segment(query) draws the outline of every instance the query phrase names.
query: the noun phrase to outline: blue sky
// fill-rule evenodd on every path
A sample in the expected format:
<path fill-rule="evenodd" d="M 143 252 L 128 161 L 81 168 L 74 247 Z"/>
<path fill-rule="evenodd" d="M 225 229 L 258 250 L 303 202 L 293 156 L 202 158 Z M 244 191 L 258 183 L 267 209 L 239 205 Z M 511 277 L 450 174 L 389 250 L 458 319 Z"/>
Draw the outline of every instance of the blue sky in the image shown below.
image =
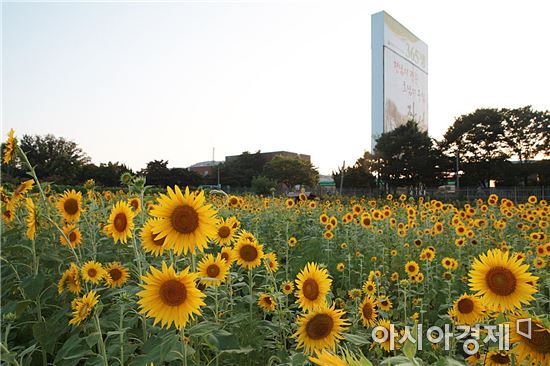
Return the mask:
<path fill-rule="evenodd" d="M 531 104 L 537 109 L 550 109 L 548 39 L 550 28 L 546 19 L 550 6 L 538 1 L 511 2 L 493 1 L 430 2 L 410 1 L 258 1 L 78 3 L 55 3 L 3 2 L 2 7 L 2 126 L 4 136 L 12 126 L 18 134 L 52 134 L 76 141 L 91 157 L 93 162 L 121 161 L 138 170 L 152 159 L 167 159 L 172 167 L 186 167 L 199 161 L 210 160 L 215 146 L 217 160 L 245 151 L 288 150 L 311 155 L 313 163 L 325 174 L 335 170 L 345 160 L 350 165 L 370 147 L 370 15 L 384 9 L 429 45 L 429 133 L 438 139 L 457 116 L 482 107 L 517 107 Z"/>

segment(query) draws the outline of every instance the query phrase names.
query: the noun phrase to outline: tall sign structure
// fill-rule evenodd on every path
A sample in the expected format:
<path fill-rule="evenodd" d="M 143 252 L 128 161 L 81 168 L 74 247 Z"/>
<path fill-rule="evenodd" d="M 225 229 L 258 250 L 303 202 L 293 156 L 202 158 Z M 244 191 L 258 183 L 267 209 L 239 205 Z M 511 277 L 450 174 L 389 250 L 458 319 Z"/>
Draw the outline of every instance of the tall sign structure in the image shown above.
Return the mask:
<path fill-rule="evenodd" d="M 375 146 L 375 141 L 382 133 L 390 131 L 412 119 L 418 123 L 421 130 L 428 131 L 428 46 L 405 27 L 384 11 L 371 15 L 372 82 L 372 114 L 371 151 Z"/>

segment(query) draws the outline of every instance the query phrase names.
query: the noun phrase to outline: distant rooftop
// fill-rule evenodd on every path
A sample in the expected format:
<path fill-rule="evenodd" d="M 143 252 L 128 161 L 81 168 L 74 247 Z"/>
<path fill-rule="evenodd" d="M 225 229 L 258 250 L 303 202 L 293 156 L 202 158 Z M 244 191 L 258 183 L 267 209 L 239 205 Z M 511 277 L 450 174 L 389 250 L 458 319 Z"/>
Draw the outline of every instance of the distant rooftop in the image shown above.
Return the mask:
<path fill-rule="evenodd" d="M 211 161 L 205 161 L 193 164 L 188 168 L 210 167 L 215 166 L 216 166 L 224 162 L 222 161 L 215 161 L 209 160 Z"/>

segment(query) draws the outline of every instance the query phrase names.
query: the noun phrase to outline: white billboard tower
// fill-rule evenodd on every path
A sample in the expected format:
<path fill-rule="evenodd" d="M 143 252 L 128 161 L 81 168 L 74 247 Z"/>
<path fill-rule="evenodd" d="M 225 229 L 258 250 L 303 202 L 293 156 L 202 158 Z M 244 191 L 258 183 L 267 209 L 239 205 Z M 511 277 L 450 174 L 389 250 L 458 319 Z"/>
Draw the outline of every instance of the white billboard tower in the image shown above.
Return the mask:
<path fill-rule="evenodd" d="M 418 123 L 421 130 L 428 131 L 428 46 L 405 27 L 385 12 L 382 11 L 371 16 L 372 81 L 372 115 L 371 150 L 374 150 L 375 141 L 382 133 L 390 131 L 412 119 Z"/>

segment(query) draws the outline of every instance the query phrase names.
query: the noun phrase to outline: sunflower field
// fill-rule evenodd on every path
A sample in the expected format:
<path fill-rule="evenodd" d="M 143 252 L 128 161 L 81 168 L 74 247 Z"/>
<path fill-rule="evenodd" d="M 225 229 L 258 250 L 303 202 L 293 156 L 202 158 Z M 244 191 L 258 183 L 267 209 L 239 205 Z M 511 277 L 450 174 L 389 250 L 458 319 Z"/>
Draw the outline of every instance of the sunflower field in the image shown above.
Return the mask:
<path fill-rule="evenodd" d="M 308 199 L 304 193 L 297 198 L 226 195 L 223 191 L 201 192 L 175 186 L 154 194 L 143 178 L 127 174 L 121 177 L 125 188 L 119 191 L 102 191 L 89 180 L 83 188 L 55 193 L 50 185 L 42 183 L 10 130 L 2 160 L 7 164 L 16 154 L 27 166 L 30 178 L 13 187 L 2 187 L 1 285 L 1 361 L 7 365 L 451 365 L 550 365 L 550 278 L 546 262 L 550 256 L 549 222 L 550 208 L 545 200 L 533 196 L 526 202 L 515 202 L 492 195 L 486 200 L 452 204 L 420 197 L 337 197 L 330 200 Z"/>

